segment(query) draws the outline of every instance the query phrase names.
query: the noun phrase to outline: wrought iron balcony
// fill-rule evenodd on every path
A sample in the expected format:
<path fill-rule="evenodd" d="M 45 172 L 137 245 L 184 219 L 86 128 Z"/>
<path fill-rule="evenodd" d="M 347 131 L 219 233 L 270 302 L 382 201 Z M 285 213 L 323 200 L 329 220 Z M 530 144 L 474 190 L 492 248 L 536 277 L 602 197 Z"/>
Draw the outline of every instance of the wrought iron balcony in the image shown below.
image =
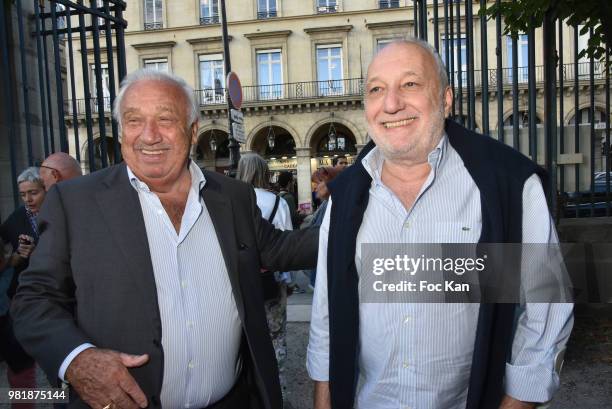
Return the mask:
<path fill-rule="evenodd" d="M 210 16 L 204 16 L 200 17 L 200 25 L 204 25 L 217 24 L 220 22 L 219 16 L 218 14 L 214 14 Z"/>
<path fill-rule="evenodd" d="M 158 30 L 163 28 L 163 24 L 160 20 L 159 22 L 145 22 L 144 25 L 144 30 Z"/>
<path fill-rule="evenodd" d="M 262 85 L 243 86 L 243 104 L 261 104 L 286 101 L 292 101 L 319 100 L 331 98 L 362 98 L 364 86 L 364 80 L 360 78 L 320 81 L 315 81 Z M 574 64 L 566 64 L 563 68 L 564 87 L 572 86 L 576 79 L 581 82 L 589 81 L 590 63 L 578 63 L 577 71 Z M 226 101 L 224 88 L 209 88 L 195 91 L 196 99 L 201 106 L 224 105 Z M 467 81 L 468 71 L 453 72 L 451 76 L 456 92 L 460 83 L 463 92 L 467 92 Z M 512 68 L 501 68 L 502 85 L 507 88 L 512 86 L 514 76 Z M 606 72 L 604 64 L 594 63 L 594 81 L 604 81 L 606 77 Z M 494 92 L 497 85 L 497 69 L 489 69 L 487 75 L 489 92 Z M 517 83 L 522 87 L 527 87 L 527 67 L 518 67 Z M 535 66 L 536 82 L 540 88 L 544 80 L 543 66 Z M 474 70 L 474 87 L 479 91 L 482 87 L 482 76 L 480 70 Z M 98 114 L 98 98 L 89 98 L 89 106 L 92 114 Z M 85 99 L 77 99 L 76 108 L 79 115 L 85 115 Z M 107 97 L 102 100 L 103 112 L 111 112 L 111 99 Z M 73 103 L 68 99 L 65 103 L 65 111 L 67 116 L 73 116 Z"/>
<path fill-rule="evenodd" d="M 317 13 L 320 14 L 333 13 L 338 12 L 338 4 L 334 4 L 336 5 L 320 6 L 318 6 L 317 9 Z"/>
<path fill-rule="evenodd" d="M 391 8 L 399 8 L 399 0 L 379 0 L 379 7 L 380 9 Z"/>
<path fill-rule="evenodd" d="M 277 11 L 274 9 L 270 9 L 272 10 L 262 11 L 258 11 L 257 14 L 257 19 L 264 19 L 277 17 Z"/>

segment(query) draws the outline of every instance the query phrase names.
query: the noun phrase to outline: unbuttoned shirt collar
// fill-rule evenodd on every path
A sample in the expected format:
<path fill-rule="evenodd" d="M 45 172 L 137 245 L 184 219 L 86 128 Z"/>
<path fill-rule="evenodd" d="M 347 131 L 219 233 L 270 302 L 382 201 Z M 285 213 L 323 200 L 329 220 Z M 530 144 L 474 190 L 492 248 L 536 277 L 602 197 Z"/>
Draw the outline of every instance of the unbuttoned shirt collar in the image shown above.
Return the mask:
<path fill-rule="evenodd" d="M 385 159 L 379 148 L 376 146 L 361 160 L 365 169 L 372 179 L 376 186 L 381 186 L 382 184 L 381 177 L 383 164 Z M 446 133 L 443 133 L 442 137 L 437 145 L 428 155 L 427 160 L 435 174 L 443 163 L 448 144 L 448 138 Z"/>
<path fill-rule="evenodd" d="M 191 188 L 199 193 L 204 186 L 205 186 L 206 180 L 202 171 L 195 163 L 194 161 L 190 160 L 188 166 L 191 178 Z M 129 166 L 126 166 L 129 180 L 134 189 L 149 193 L 151 193 L 151 191 L 147 184 L 141 181 L 132 171 Z"/>

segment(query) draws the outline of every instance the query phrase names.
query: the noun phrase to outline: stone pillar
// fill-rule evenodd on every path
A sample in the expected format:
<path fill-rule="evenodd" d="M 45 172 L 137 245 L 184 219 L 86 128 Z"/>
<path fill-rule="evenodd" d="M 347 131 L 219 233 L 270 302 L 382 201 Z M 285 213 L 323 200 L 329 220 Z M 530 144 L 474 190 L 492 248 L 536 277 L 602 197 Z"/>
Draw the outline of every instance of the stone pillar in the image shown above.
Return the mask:
<path fill-rule="evenodd" d="M 297 164 L 298 201 L 298 209 L 303 204 L 308 204 L 309 209 L 312 209 L 311 190 L 311 171 L 310 152 L 310 148 L 306 147 L 307 148 L 296 148 Z"/>
<path fill-rule="evenodd" d="M 359 154 L 363 148 L 364 146 L 365 148 L 365 144 L 355 144 L 355 147 L 357 151 L 357 155 L 359 155 Z"/>

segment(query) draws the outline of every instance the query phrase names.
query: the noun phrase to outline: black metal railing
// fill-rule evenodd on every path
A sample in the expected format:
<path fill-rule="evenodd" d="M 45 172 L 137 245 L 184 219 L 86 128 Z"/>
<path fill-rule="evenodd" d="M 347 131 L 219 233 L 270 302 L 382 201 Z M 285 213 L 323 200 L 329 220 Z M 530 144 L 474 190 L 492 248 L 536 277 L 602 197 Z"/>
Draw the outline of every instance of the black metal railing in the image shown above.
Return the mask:
<path fill-rule="evenodd" d="M 218 14 L 214 14 L 210 16 L 204 16 L 200 17 L 200 25 L 204 25 L 217 24 L 220 22 Z"/>
<path fill-rule="evenodd" d="M 257 19 L 265 19 L 277 17 L 277 13 L 276 9 L 269 9 L 271 10 L 263 11 L 258 11 L 257 14 Z"/>
<path fill-rule="evenodd" d="M 163 22 L 159 21 L 155 22 L 145 22 L 144 25 L 144 30 L 148 31 L 151 30 L 158 30 L 163 28 Z"/>
<path fill-rule="evenodd" d="M 263 85 L 243 86 L 243 97 L 245 103 L 255 103 L 285 100 L 291 100 L 363 96 L 364 82 L 363 78 L 353 78 L 339 80 L 311 81 Z M 201 106 L 222 104 L 226 103 L 224 88 L 209 88 L 196 90 L 196 99 Z M 89 101 L 90 110 L 95 113 L 99 112 L 99 107 L 103 108 L 103 112 L 110 112 L 111 102 L 108 96 L 99 101 L 93 96 Z M 503 86 L 510 87 L 513 82 L 513 68 L 501 68 L 501 75 Z M 466 88 L 467 84 L 468 71 L 450 73 L 455 86 L 460 79 L 464 87 L 462 92 L 467 92 Z M 498 69 L 488 69 L 488 89 L 492 91 L 496 85 L 498 73 Z M 565 80 L 573 80 L 576 71 L 573 64 L 568 64 L 563 67 L 564 76 Z M 518 67 L 518 83 L 527 86 L 527 67 Z M 581 73 L 588 70 L 588 63 L 580 63 L 578 67 L 578 81 L 585 81 L 589 79 Z M 541 84 L 544 80 L 543 66 L 535 66 L 535 81 Z M 474 85 L 479 92 L 482 88 L 481 70 L 474 70 L 475 78 Z M 605 66 L 601 65 L 595 71 L 595 80 L 605 80 Z M 78 114 L 84 114 L 86 104 L 85 99 L 78 99 L 75 104 Z M 72 101 L 68 100 L 65 104 L 65 109 L 68 114 L 73 114 Z"/>
<path fill-rule="evenodd" d="M 380 9 L 391 8 L 399 8 L 399 0 L 379 0 L 379 7 Z"/>
<path fill-rule="evenodd" d="M 317 7 L 317 13 L 322 14 L 329 13 L 333 13 L 338 12 L 338 4 L 334 4 L 332 5 L 321 5 Z"/>

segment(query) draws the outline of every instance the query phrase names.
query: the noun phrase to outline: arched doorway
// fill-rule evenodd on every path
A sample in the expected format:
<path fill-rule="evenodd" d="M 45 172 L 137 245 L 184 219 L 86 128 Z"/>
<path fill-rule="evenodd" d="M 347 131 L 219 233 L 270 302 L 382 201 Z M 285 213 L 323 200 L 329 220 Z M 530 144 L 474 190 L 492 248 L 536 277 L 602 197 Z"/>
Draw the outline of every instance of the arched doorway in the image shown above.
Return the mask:
<path fill-rule="evenodd" d="M 218 129 L 211 129 L 200 134 L 195 150 L 195 154 L 193 158 L 198 165 L 203 168 L 221 173 L 225 173 L 230 168 L 229 149 L 229 140 L 228 135 L 225 131 Z"/>
<path fill-rule="evenodd" d="M 331 121 L 320 126 L 313 134 L 311 141 L 311 169 L 313 172 L 319 168 L 325 166 L 332 166 L 333 159 L 339 157 L 343 156 L 347 158 L 349 164 L 352 164 L 357 153 L 356 146 L 356 139 L 354 135 L 345 125 Z"/>
<path fill-rule="evenodd" d="M 120 158 L 115 156 L 115 150 L 120 152 L 121 148 L 121 145 L 115 138 L 108 136 L 103 137 L 99 136 L 94 139 L 92 144 L 93 150 L 93 167 L 90 163 L 89 148 L 87 143 L 83 144 L 81 152 L 82 166 L 83 171 L 87 173 L 92 171 L 99 170 L 106 166 L 110 166 L 119 162 Z"/>
<path fill-rule="evenodd" d="M 297 180 L 297 160 L 295 147 L 296 145 L 295 140 L 291 134 L 285 128 L 271 124 L 261 129 L 254 135 L 251 150 L 261 155 L 268 163 L 271 174 L 270 182 L 274 185 L 276 182 L 279 174 L 284 171 L 290 171 L 294 176 L 294 180 Z M 294 189 L 297 191 L 297 184 Z"/>

